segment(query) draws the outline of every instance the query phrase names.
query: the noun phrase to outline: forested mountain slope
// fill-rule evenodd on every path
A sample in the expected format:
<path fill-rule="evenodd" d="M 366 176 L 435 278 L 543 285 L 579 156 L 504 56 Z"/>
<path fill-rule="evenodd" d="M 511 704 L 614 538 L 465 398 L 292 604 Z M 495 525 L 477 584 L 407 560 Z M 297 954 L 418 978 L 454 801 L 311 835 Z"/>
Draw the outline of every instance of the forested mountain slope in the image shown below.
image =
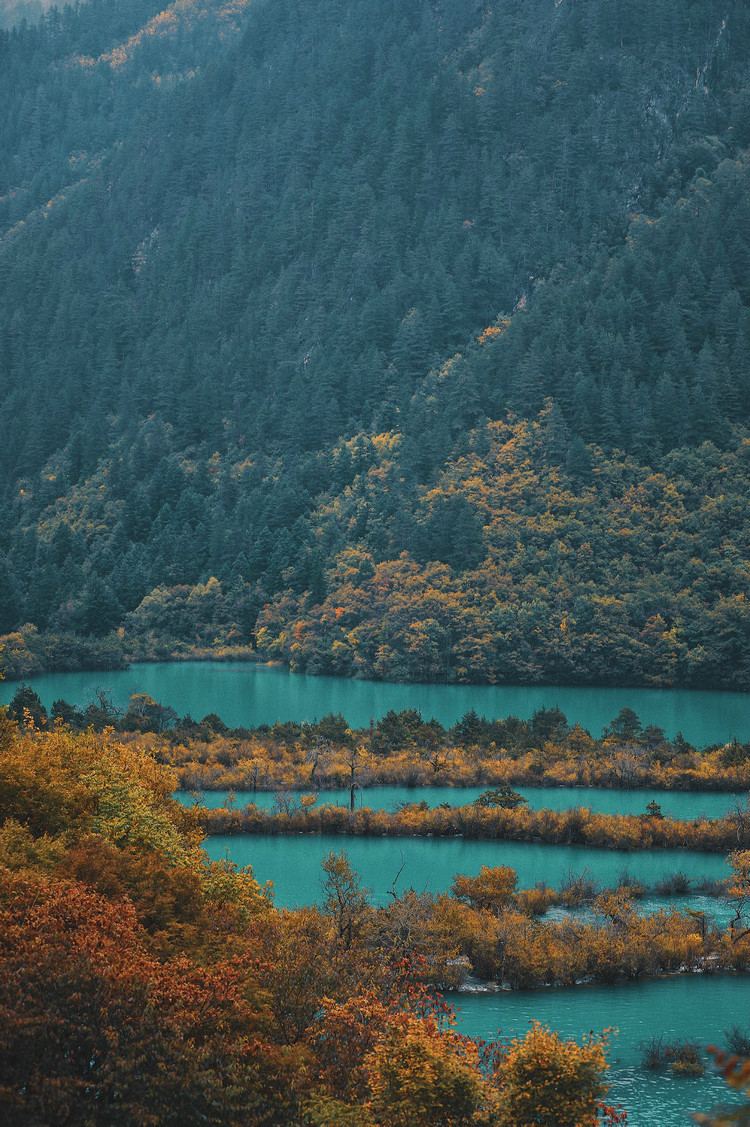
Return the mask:
<path fill-rule="evenodd" d="M 494 4 L 236 0 L 232 3 L 121 4 L 95 0 L 0 37 L 0 474 L 2 478 L 0 631 L 33 621 L 41 630 L 101 636 L 121 625 L 144 645 L 252 641 L 308 669 L 398 677 L 521 679 L 554 678 L 746 685 L 747 418 L 750 407 L 750 198 L 745 150 L 750 142 L 750 14 L 743 2 L 504 0 Z M 443 610 L 426 607 L 434 589 Z"/>
<path fill-rule="evenodd" d="M 50 6 L 48 0 L 5 0 L 0 0 L 0 28 L 11 28 L 17 25 L 21 25 L 24 20 L 28 22 L 35 22 L 41 19 L 44 11 Z"/>

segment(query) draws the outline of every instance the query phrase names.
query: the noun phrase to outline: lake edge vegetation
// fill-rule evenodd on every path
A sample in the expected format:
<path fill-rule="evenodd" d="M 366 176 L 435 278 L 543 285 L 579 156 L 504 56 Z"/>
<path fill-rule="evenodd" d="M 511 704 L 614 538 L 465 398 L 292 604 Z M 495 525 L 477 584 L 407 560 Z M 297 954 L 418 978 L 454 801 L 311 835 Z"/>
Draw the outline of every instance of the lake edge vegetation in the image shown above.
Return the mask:
<path fill-rule="evenodd" d="M 113 733 L 74 733 L 60 724 L 49 733 L 19 726 L 0 714 L 0 913 L 0 1008 L 3 1018 L 0 1106 L 19 1126 L 63 1115 L 94 1124 L 145 1118 L 158 1125 L 178 1113 L 241 1127 L 346 1124 L 362 1127 L 394 1127 L 420 1110 L 420 1121 L 430 1124 L 516 1125 L 519 1113 L 553 1100 L 562 1124 L 625 1122 L 620 1112 L 605 1105 L 606 1035 L 576 1045 L 539 1026 L 513 1043 L 483 1046 L 455 1032 L 451 1012 L 430 985 L 438 976 L 397 926 L 378 936 L 371 929 L 367 892 L 342 854 L 330 854 L 323 863 L 320 907 L 281 912 L 248 872 L 205 858 L 193 814 L 171 798 L 174 777 L 144 750 L 121 743 Z M 536 1071 L 535 1092 L 522 1081 Z"/>
<path fill-rule="evenodd" d="M 315 791 L 394 784 L 415 788 L 434 786 L 506 788 L 517 785 L 744 792 L 750 789 L 750 744 L 735 739 L 697 749 L 679 733 L 670 740 L 659 726 L 644 726 L 634 710 L 625 706 L 597 738 L 577 723 L 571 725 L 559 707 L 537 709 L 528 721 L 514 716 L 489 719 L 470 710 L 448 729 L 435 719 L 425 719 L 418 709 L 391 710 L 364 728 L 351 730 L 342 714 L 332 714 L 312 722 L 280 721 L 273 725 L 231 728 L 214 712 L 197 721 L 141 692 L 132 695 L 126 709 L 116 706 L 108 689 L 92 688 L 88 703 L 80 707 L 58 698 L 48 711 L 34 689 L 21 682 L 7 708 L 10 719 L 46 730 L 59 720 L 76 730 L 112 728 L 127 741 L 147 737 L 160 761 L 175 771 L 180 790 Z"/>

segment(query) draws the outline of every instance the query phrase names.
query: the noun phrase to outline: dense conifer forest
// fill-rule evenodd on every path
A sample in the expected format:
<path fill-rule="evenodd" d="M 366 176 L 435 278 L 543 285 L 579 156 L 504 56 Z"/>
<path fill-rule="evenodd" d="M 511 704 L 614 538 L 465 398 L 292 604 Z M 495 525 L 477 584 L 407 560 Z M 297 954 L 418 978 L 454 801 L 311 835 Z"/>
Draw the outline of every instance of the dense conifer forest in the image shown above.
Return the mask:
<path fill-rule="evenodd" d="M 750 686 L 747 584 L 750 380 L 750 12 L 742 0 L 516 1 L 495 3 L 298 0 L 180 0 L 164 9 L 153 0 L 91 0 L 0 33 L 0 626 L 6 675 L 216 647 L 283 660 L 300 669 L 396 679 Z"/>

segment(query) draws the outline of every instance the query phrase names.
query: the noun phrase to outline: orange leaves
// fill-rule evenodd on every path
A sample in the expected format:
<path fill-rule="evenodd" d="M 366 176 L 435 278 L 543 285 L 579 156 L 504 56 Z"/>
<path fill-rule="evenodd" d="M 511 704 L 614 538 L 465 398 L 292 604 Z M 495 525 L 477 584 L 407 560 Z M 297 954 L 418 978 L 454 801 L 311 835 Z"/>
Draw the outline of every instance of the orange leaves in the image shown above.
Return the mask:
<path fill-rule="evenodd" d="M 743 1091 L 750 1096 L 750 1059 L 727 1054 L 712 1046 L 708 1046 L 708 1050 L 715 1058 L 716 1064 L 721 1070 L 729 1085 L 737 1091 Z"/>
<path fill-rule="evenodd" d="M 721 1051 L 714 1046 L 708 1046 L 708 1052 L 712 1054 L 728 1085 L 736 1091 L 743 1092 L 748 1100 L 750 1097 L 750 1059 Z M 692 1119 L 703 1127 L 745 1127 L 750 1121 L 750 1104 L 745 1104 L 738 1108 L 720 1108 L 709 1114 L 693 1114 Z"/>
<path fill-rule="evenodd" d="M 166 1107 L 176 1119 L 187 1122 L 196 1116 L 233 1122 L 245 1092 L 262 1108 L 284 1098 L 269 1065 L 271 1056 L 257 1041 L 263 1018 L 253 1002 L 251 985 L 239 963 L 202 968 L 179 958 L 162 963 L 146 952 L 145 934 L 137 925 L 134 909 L 126 902 L 112 903 L 75 883 L 50 884 L 5 877 L 0 888 L 0 1010 L 3 1032 L 3 1075 L 0 1084 L 0 1113 L 6 1122 L 63 1122 L 72 1103 L 87 1121 L 162 1123 Z"/>
<path fill-rule="evenodd" d="M 457 899 L 465 902 L 477 909 L 499 910 L 515 899 L 517 876 L 516 871 L 506 865 L 493 868 L 482 865 L 480 874 L 473 878 L 461 875 L 455 875 L 450 893 Z"/>
<path fill-rule="evenodd" d="M 405 1029 L 381 1035 L 366 1061 L 369 1095 L 366 1105 L 382 1127 L 409 1127 L 417 1123 L 439 1127 L 466 1127 L 470 1124 L 489 1123 L 489 1117 L 497 1105 L 496 1094 L 481 1074 L 478 1049 L 475 1044 L 454 1034 L 439 1033 L 412 1019 Z"/>
<path fill-rule="evenodd" d="M 611 926 L 625 927 L 631 921 L 636 910 L 636 906 L 629 888 L 622 887 L 615 890 L 609 890 L 597 897 L 592 906 L 593 913 L 609 921 Z"/>
<path fill-rule="evenodd" d="M 326 568 L 328 598 L 319 606 L 281 594 L 262 615 L 259 629 L 273 619 L 274 631 L 258 636 L 269 656 L 295 660 L 296 667 L 399 680 L 499 681 L 532 682 L 542 677 L 571 684 L 607 678 L 613 683 L 716 685 L 745 688 L 746 672 L 742 659 L 750 634 L 746 576 L 738 546 L 748 534 L 746 466 L 729 450 L 718 471 L 708 447 L 687 457 L 670 456 L 660 474 L 631 460 L 614 461 L 592 447 L 592 479 L 580 483 L 566 472 L 566 451 L 555 429 L 555 405 L 548 403 L 536 419 L 492 421 L 477 427 L 461 451 L 429 484 L 410 494 L 398 449 L 379 450 L 359 437 L 368 455 L 354 481 L 313 515 L 313 523 L 329 542 L 344 546 Z M 288 626 L 301 618 L 310 626 L 303 644 L 291 654 Z M 363 527 L 378 527 L 378 546 L 370 556 L 361 545 Z M 471 536 L 460 535 L 440 514 L 463 513 Z M 484 346 L 501 334 L 501 321 L 479 337 Z M 409 508 L 407 520 L 394 518 L 396 500 Z M 384 487 L 394 502 L 386 506 Z"/>
<path fill-rule="evenodd" d="M 481 1072 L 478 1045 L 450 1031 L 441 1031 L 433 1019 L 421 1019 L 382 1000 L 372 991 L 361 990 L 342 1003 L 323 998 L 321 1019 L 310 1029 L 310 1042 L 317 1056 L 320 1080 L 330 1099 L 344 1100 L 350 1106 L 356 1100 L 380 1127 L 411 1127 L 416 1123 L 446 1127 L 489 1123 L 489 1115 L 496 1105 L 496 1090 Z"/>
<path fill-rule="evenodd" d="M 359 990 L 342 1002 L 327 998 L 319 999 L 320 1018 L 311 1027 L 307 1036 L 318 1060 L 318 1073 L 322 1088 L 345 1099 L 362 1099 L 367 1092 L 367 1075 L 364 1063 L 367 1056 L 374 1048 L 382 1031 L 389 1028 L 403 1027 L 408 1020 L 406 1014 L 395 1014 L 390 1006 L 378 998 L 373 991 Z"/>
<path fill-rule="evenodd" d="M 688 848 L 727 853 L 736 841 L 736 827 L 732 818 L 682 820 L 667 818 L 658 819 L 647 815 L 613 815 L 598 813 L 582 807 L 565 810 L 530 810 L 525 805 L 512 809 L 472 805 L 432 809 L 413 804 L 391 814 L 367 809 L 354 810 L 346 821 L 347 832 L 355 834 L 402 836 L 417 834 L 440 837 L 460 835 L 471 838 L 519 841 L 540 841 L 552 844 L 575 844 L 621 849 Z M 342 810 L 329 804 L 307 810 L 289 810 L 281 832 L 340 832 Z M 278 833 L 274 814 L 251 807 L 246 814 L 238 812 L 235 829 L 247 832 Z M 329 768 L 329 779 L 341 785 L 348 785 L 352 770 L 343 763 L 337 769 Z M 221 832 L 221 812 L 208 811 L 200 814 L 204 824 L 215 827 L 212 832 Z M 379 779 L 384 775 L 379 763 L 373 767 Z"/>
<path fill-rule="evenodd" d="M 200 1121 L 235 1127 L 308 1121 L 318 1127 L 495 1127 L 502 1121 L 496 1080 L 481 1068 L 479 1047 L 452 1031 L 449 1011 L 425 987 L 425 981 L 459 981 L 468 966 L 512 984 L 574 979 L 608 941 L 590 927 L 575 945 L 563 929 L 536 924 L 516 908 L 514 871 L 484 868 L 477 878 L 456 878 L 456 890 L 470 903 L 409 893 L 376 911 L 344 855 L 329 854 L 324 865 L 325 911 L 274 912 L 249 873 L 206 861 L 197 848 L 194 817 L 169 799 L 173 778 L 156 763 L 152 747 L 167 748 L 167 738 L 136 732 L 125 745 L 111 734 L 76 736 L 60 727 L 50 732 L 9 732 L 0 767 L 0 797 L 14 815 L 0 829 L 0 1051 L 0 1118 L 15 1123 L 64 1122 L 72 1105 L 90 1123 Z M 302 726 L 278 725 L 278 744 L 218 738 L 213 749 L 198 740 L 197 755 L 231 769 L 263 761 L 267 768 L 311 770 Z M 564 1045 L 555 1058 L 558 1107 L 576 1107 L 585 1125 L 600 1063 L 597 1047 Z M 326 717 L 316 734 L 328 740 L 326 755 L 353 779 L 372 759 L 341 717 Z M 341 829 L 353 824 L 347 810 L 327 814 L 302 794 L 299 809 L 277 816 L 288 830 L 299 820 L 339 817 Z M 521 1045 L 509 1052 L 506 1107 L 520 1100 Z M 458 816 L 486 821 L 499 815 L 527 823 L 529 811 L 468 808 Z M 680 928 L 660 919 L 658 928 L 679 952 Z M 387 816 L 366 810 L 356 815 L 366 833 Z M 404 811 L 402 826 L 419 827 L 430 811 Z M 430 730 L 437 756 L 445 733 L 416 718 L 417 730 Z M 544 1103 L 552 1089 L 546 1074 L 535 1084 Z M 184 766 L 189 749 L 177 745 L 172 753 Z M 522 1124 L 514 1110 L 504 1122 Z"/>
<path fill-rule="evenodd" d="M 479 344 L 486 344 L 503 335 L 511 323 L 509 318 L 500 319 L 493 325 L 488 327 L 478 336 L 477 340 Z"/>
<path fill-rule="evenodd" d="M 501 1095 L 500 1100 L 503 1122 L 519 1127 L 592 1127 L 598 1122 L 599 1100 L 607 1091 L 603 1078 L 607 1066 L 605 1052 L 607 1042 L 604 1036 L 586 1039 L 581 1046 L 571 1040 L 566 1041 L 536 1021 L 523 1040 L 514 1040 L 500 1066 Z"/>
<path fill-rule="evenodd" d="M 732 944 L 738 946 L 738 951 L 744 947 L 746 952 L 750 949 L 750 850 L 734 850 L 727 859 L 731 867 L 732 873 L 727 891 L 732 900 L 735 916 L 731 926 L 731 934 Z"/>
<path fill-rule="evenodd" d="M 0 773 L 0 864 L 15 870 L 52 871 L 74 877 L 120 901 L 129 896 L 137 903 L 140 919 L 146 924 L 154 946 L 183 949 L 201 947 L 207 951 L 222 932 L 225 944 L 255 914 L 269 908 L 260 888 L 249 873 L 236 873 L 231 866 L 204 862 L 194 815 L 170 799 L 175 778 L 133 740 L 127 747 L 108 734 L 75 733 L 58 726 L 49 733 L 17 732 L 4 750 Z"/>
<path fill-rule="evenodd" d="M 89 57 L 75 57 L 70 61 L 88 70 L 99 64 L 107 64 L 113 69 L 119 69 L 132 61 L 137 50 L 151 39 L 172 37 L 191 28 L 194 23 L 214 22 L 221 28 L 228 26 L 235 30 L 239 29 L 240 19 L 250 0 L 221 0 L 215 4 L 208 3 L 202 8 L 191 0 L 178 0 L 155 16 L 125 42 L 100 55 L 96 60 Z"/>

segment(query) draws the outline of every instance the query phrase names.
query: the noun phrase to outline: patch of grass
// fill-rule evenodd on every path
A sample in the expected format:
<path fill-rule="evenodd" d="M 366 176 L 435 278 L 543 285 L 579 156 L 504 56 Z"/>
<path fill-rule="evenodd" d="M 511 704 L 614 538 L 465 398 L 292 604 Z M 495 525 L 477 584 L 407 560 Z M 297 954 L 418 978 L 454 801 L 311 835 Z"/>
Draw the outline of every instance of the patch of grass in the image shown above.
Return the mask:
<path fill-rule="evenodd" d="M 663 880 L 657 882 L 655 886 L 656 892 L 660 895 L 684 895 L 689 892 L 692 881 L 686 874 L 679 872 L 666 875 Z"/>
<path fill-rule="evenodd" d="M 702 1076 L 705 1070 L 698 1045 L 693 1041 L 677 1042 L 670 1042 L 661 1037 L 654 1036 L 640 1044 L 641 1062 L 643 1069 L 654 1071 L 669 1067 L 674 1074 L 686 1076 Z"/>

